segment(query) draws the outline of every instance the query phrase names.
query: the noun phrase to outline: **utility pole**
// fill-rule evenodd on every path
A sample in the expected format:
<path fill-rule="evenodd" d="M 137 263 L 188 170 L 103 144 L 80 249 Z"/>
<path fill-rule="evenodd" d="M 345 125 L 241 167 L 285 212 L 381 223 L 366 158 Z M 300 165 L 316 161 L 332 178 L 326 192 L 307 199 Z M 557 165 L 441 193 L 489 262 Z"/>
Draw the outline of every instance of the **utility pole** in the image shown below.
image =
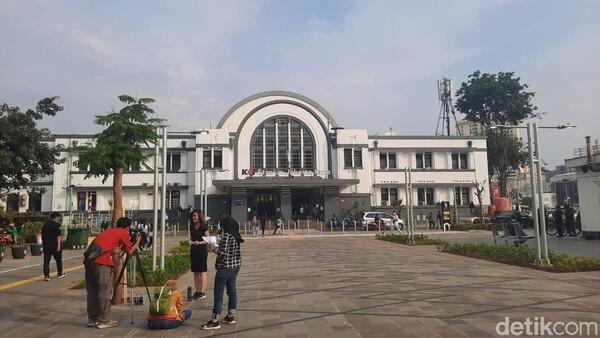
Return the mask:
<path fill-rule="evenodd" d="M 545 209 L 543 197 L 543 187 L 541 169 L 541 158 L 539 144 L 538 131 L 538 127 L 537 123 L 533 123 L 533 130 L 535 146 L 535 152 L 537 160 L 536 172 L 538 189 L 539 215 L 538 213 L 540 228 L 542 259 L 542 264 L 550 264 L 548 253 L 547 242 L 546 230 L 545 215 Z"/>
<path fill-rule="evenodd" d="M 540 241 L 540 227 L 538 217 L 538 210 L 536 196 L 536 181 L 534 173 L 535 167 L 533 141 L 533 132 L 532 123 L 527 123 L 528 147 L 529 151 L 530 181 L 532 198 L 531 200 L 535 234 L 536 246 L 536 264 L 542 264 L 541 250 Z"/>
<path fill-rule="evenodd" d="M 165 247 L 165 243 L 166 221 L 165 223 L 167 205 L 166 200 L 166 190 L 167 182 L 166 184 L 167 154 L 167 128 L 163 126 L 162 163 L 162 183 L 161 206 L 161 235 L 160 239 L 161 244 L 160 269 L 164 271 Z"/>
<path fill-rule="evenodd" d="M 152 230 L 153 234 L 152 253 L 152 270 L 156 271 L 157 262 L 158 228 L 158 191 L 159 175 L 159 148 L 160 140 L 157 140 L 155 144 L 154 169 L 154 184 L 153 207 L 153 217 Z M 157 131 L 158 134 L 158 128 Z"/>

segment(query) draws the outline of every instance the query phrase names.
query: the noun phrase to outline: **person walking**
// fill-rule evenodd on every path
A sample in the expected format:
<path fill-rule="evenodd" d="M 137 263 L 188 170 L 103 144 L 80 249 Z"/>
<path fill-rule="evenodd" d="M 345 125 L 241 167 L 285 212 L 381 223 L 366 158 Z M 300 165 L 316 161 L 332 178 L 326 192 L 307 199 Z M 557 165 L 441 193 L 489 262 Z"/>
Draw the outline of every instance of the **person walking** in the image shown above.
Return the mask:
<path fill-rule="evenodd" d="M 258 221 L 257 216 L 253 214 L 250 222 L 251 224 L 251 226 L 253 237 L 256 237 L 258 234 Z"/>
<path fill-rule="evenodd" d="M 402 233 L 401 232 L 400 224 L 401 226 L 400 218 L 396 211 L 394 210 L 392 214 L 392 231 L 393 233 L 394 229 L 398 231 L 398 233 Z"/>
<path fill-rule="evenodd" d="M 567 232 L 569 237 L 574 237 L 576 236 L 574 226 L 574 211 L 571 205 L 567 205 L 565 209 L 564 215 L 565 217 L 565 224 Z"/>
<path fill-rule="evenodd" d="M 428 228 L 431 230 L 435 229 L 435 222 L 433 216 L 434 215 L 430 212 L 427 217 L 428 223 Z"/>
<path fill-rule="evenodd" d="M 553 215 L 555 226 L 557 229 L 558 233 L 558 237 L 564 237 L 564 229 L 563 216 L 563 212 L 560 205 L 558 204 L 557 204 Z"/>
<path fill-rule="evenodd" d="M 205 291 L 207 283 L 207 259 L 208 255 L 207 242 L 202 237 L 209 236 L 208 226 L 207 226 L 203 216 L 199 211 L 192 211 L 191 216 L 190 223 L 192 226 L 190 230 L 190 237 L 189 241 L 190 245 L 191 269 L 194 275 L 195 292 L 192 298 L 195 300 L 202 299 L 206 297 Z"/>
<path fill-rule="evenodd" d="M 241 267 L 241 257 L 240 244 L 244 242 L 239 232 L 239 224 L 230 216 L 226 216 L 221 221 L 222 231 L 218 247 L 212 249 L 217 255 L 215 266 L 217 271 L 215 276 L 214 287 L 214 302 L 212 312 L 212 318 L 201 327 L 206 330 L 220 329 L 221 323 L 232 324 L 236 324 L 235 314 L 237 302 L 236 280 Z M 219 319 L 222 311 L 223 295 L 226 288 L 229 300 L 228 298 L 228 313 L 220 322 Z"/>
<path fill-rule="evenodd" d="M 99 329 L 111 328 L 119 325 L 119 322 L 110 319 L 111 304 L 112 295 L 114 287 L 113 280 L 114 265 L 112 256 L 113 252 L 118 252 L 120 248 L 126 251 L 129 255 L 133 255 L 137 251 L 142 237 L 138 235 L 133 245 L 131 244 L 128 230 L 132 222 L 129 218 L 123 217 L 117 220 L 116 227 L 109 228 L 98 235 L 94 241 L 88 248 L 84 254 L 85 259 L 84 261 L 87 301 L 88 327 L 95 327 Z M 96 253 L 93 258 L 90 258 L 92 253 Z"/>
<path fill-rule="evenodd" d="M 66 277 L 66 273 L 63 272 L 62 259 L 62 238 L 61 229 L 62 217 L 58 212 L 53 212 L 50 216 L 50 218 L 42 227 L 43 266 L 44 280 L 49 282 L 50 274 L 50 269 L 49 267 L 51 258 L 53 257 L 56 263 L 57 269 L 57 278 L 60 279 Z"/>
<path fill-rule="evenodd" d="M 442 216 L 440 211 L 438 211 L 436 217 L 437 224 L 436 225 L 436 229 L 440 229 L 442 226 Z"/>
<path fill-rule="evenodd" d="M 265 214 L 262 219 L 260 221 L 261 232 L 261 236 L 264 237 L 265 229 L 266 227 L 267 217 Z"/>

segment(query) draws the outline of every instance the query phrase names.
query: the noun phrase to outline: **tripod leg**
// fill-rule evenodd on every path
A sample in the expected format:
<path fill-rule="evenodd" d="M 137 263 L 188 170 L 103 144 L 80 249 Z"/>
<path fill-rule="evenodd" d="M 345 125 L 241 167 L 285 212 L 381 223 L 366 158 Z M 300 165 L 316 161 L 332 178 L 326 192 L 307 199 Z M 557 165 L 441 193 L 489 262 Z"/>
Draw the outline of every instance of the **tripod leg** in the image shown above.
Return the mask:
<path fill-rule="evenodd" d="M 115 287 L 119 285 L 123 276 L 125 270 L 127 266 L 128 260 L 129 262 L 130 257 L 128 254 L 124 262 L 117 279 L 115 283 Z"/>
<path fill-rule="evenodd" d="M 140 252 L 136 252 L 136 260 L 140 267 L 140 270 L 143 282 L 146 289 L 149 301 L 150 303 L 152 300 L 152 298 L 148 288 L 148 284 L 147 282 L 145 273 L 142 265 L 141 260 L 139 253 Z"/>

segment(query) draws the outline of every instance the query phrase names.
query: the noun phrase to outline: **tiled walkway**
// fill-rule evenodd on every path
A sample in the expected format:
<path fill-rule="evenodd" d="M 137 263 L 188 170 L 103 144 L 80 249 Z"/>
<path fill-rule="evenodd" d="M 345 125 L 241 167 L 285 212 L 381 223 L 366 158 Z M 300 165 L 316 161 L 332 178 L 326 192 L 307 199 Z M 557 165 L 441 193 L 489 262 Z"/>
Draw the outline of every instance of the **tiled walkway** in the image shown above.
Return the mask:
<path fill-rule="evenodd" d="M 199 328 L 210 316 L 212 296 L 190 303 L 194 313 L 191 320 L 179 328 L 171 331 L 147 331 L 143 322 L 146 306 L 135 309 L 136 325 L 130 325 L 130 307 L 122 306 L 113 308 L 113 318 L 121 320 L 121 327 L 102 331 L 85 327 L 85 296 L 83 291 L 67 290 L 62 281 L 38 282 L 0 292 L 0 336 L 37 337 L 83 337 L 87 336 L 128 337 L 195 337 L 208 335 L 246 337 L 479 337 L 495 336 L 496 323 L 509 316 L 514 320 L 544 316 L 548 320 L 598 321 L 600 317 L 600 273 L 554 274 L 439 253 L 432 247 L 408 247 L 364 237 L 333 238 L 318 238 L 248 240 L 243 247 L 244 264 L 238 280 L 238 324 L 210 332 L 204 332 Z M 182 289 L 191 284 L 192 276 L 188 273 L 179 281 Z M 70 275 L 71 280 L 81 279 L 81 271 Z M 209 270 L 209 281 L 214 277 L 214 271 Z"/>

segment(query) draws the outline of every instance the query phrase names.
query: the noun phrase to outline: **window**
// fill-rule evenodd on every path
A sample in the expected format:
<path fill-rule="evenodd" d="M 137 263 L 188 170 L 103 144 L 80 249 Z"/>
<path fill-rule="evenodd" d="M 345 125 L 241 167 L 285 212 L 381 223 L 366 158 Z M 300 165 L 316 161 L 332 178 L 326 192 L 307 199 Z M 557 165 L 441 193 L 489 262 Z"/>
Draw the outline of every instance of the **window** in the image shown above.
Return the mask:
<path fill-rule="evenodd" d="M 169 210 L 178 209 L 180 206 L 180 192 L 181 191 L 177 190 L 166 191 L 166 200 L 165 202 L 168 207 Z"/>
<path fill-rule="evenodd" d="M 470 200 L 470 188 L 466 187 L 456 187 L 455 190 L 456 205 L 469 205 L 471 201 Z"/>
<path fill-rule="evenodd" d="M 212 167 L 211 162 L 211 151 L 210 149 L 208 150 L 204 150 L 203 153 L 203 168 L 210 168 Z"/>
<path fill-rule="evenodd" d="M 213 168 L 222 168 L 223 166 L 223 161 L 222 150 L 216 150 L 216 148 L 213 152 Z"/>
<path fill-rule="evenodd" d="M 96 211 L 96 208 L 97 196 L 95 191 L 83 192 L 82 193 L 81 191 L 77 193 L 77 210 L 80 211 Z"/>
<path fill-rule="evenodd" d="M 422 206 L 425 205 L 434 205 L 434 189 L 432 188 L 419 188 L 417 189 L 418 205 Z"/>
<path fill-rule="evenodd" d="M 181 166 L 181 154 L 177 153 L 169 153 L 171 154 L 167 154 L 167 171 L 170 172 L 177 172 L 180 170 Z"/>
<path fill-rule="evenodd" d="M 345 148 L 344 151 L 344 167 L 348 168 L 353 166 L 352 153 L 353 155 L 352 149 L 350 148 Z"/>
<path fill-rule="evenodd" d="M 396 159 L 396 154 L 394 153 L 380 153 L 380 169 L 395 169 L 397 168 Z"/>
<path fill-rule="evenodd" d="M 465 153 L 453 153 L 452 156 L 452 169 L 468 169 L 468 155 Z"/>
<path fill-rule="evenodd" d="M 417 153 L 416 156 L 416 167 L 421 169 L 428 168 L 433 168 L 432 163 L 432 153 L 430 152 L 427 152 L 423 153 Z"/>
<path fill-rule="evenodd" d="M 29 202 L 28 211 L 41 211 L 42 195 L 41 193 L 37 192 L 30 192 L 29 195 Z"/>
<path fill-rule="evenodd" d="M 356 149 L 348 148 L 344 148 L 344 167 L 347 168 L 362 168 L 362 149 L 360 148 Z"/>
<path fill-rule="evenodd" d="M 381 198 L 382 204 L 383 206 L 387 206 L 391 205 L 398 200 L 398 189 L 396 188 L 381 188 Z"/>
<path fill-rule="evenodd" d="M 354 167 L 361 168 L 362 168 L 362 149 L 356 149 L 358 150 L 354 150 Z"/>
<path fill-rule="evenodd" d="M 257 127 L 251 139 L 251 167 L 255 169 L 266 169 L 268 170 L 279 169 L 313 170 L 315 166 L 315 153 L 313 137 L 307 126 L 298 120 L 287 116 L 279 116 L 267 120 Z"/>

